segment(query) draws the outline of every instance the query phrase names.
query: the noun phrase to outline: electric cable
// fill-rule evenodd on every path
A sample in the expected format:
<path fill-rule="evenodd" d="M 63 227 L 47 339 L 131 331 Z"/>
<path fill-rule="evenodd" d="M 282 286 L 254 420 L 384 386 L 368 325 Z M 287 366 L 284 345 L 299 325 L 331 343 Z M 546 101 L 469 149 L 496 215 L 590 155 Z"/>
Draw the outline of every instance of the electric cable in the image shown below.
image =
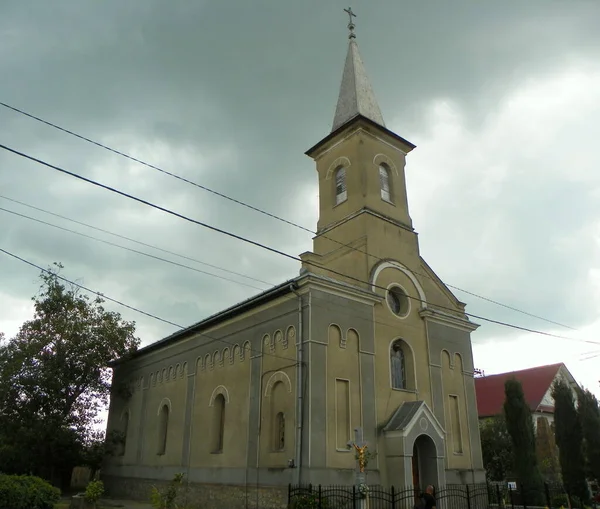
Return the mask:
<path fill-rule="evenodd" d="M 104 299 L 122 306 L 126 308 L 154 319 L 159 321 L 176 327 L 183 330 L 190 328 L 170 321 L 148 312 L 142 310 L 134 306 L 129 305 L 119 300 L 115 299 L 95 290 L 89 288 L 64 277 L 40 266 L 0 247 L 0 251 L 8 256 L 20 261 L 37 269 L 45 273 L 52 275 L 61 280 Z M 208 338 L 208 341 L 198 346 L 205 346 L 217 342 L 223 343 L 233 347 L 237 344 L 218 338 L 216 338 L 205 333 L 197 333 L 198 336 Z M 263 352 L 249 347 L 249 350 L 262 355 L 266 355 L 293 362 L 297 362 L 296 360 L 289 357 L 280 356 L 269 352 Z"/>
<path fill-rule="evenodd" d="M 0 198 L 44 213 L 103 233 L 147 247 L 200 264 L 257 282 L 271 286 L 276 286 L 273 284 L 254 277 L 199 260 L 195 258 L 175 252 L 150 244 L 98 227 L 49 211 L 0 194 Z"/>
<path fill-rule="evenodd" d="M 184 220 L 232 238 L 269 251 L 282 256 L 354 281 L 387 291 L 387 288 L 380 286 L 323 266 L 313 262 L 305 261 L 298 257 L 239 235 L 194 219 L 125 192 L 62 168 L 51 164 L 39 159 L 1 144 L 0 148 L 9 152 L 85 182 L 138 202 Z M 460 311 L 460 313 L 466 316 L 514 329 L 560 339 L 574 340 L 572 338 L 512 324 L 467 312 Z M 428 303 L 429 306 L 450 312 L 454 314 L 459 311 L 443 305 Z M 409 298 L 423 303 L 427 303 L 416 296 L 405 295 Z"/>
<path fill-rule="evenodd" d="M 39 223 L 86 238 L 128 251 L 147 257 L 197 272 L 213 277 L 241 285 L 261 291 L 264 291 L 265 289 L 206 271 L 183 264 L 164 258 L 140 251 L 89 235 L 57 225 L 1 207 L 0 210 L 4 212 Z"/>
<path fill-rule="evenodd" d="M 381 261 L 382 259 L 363 250 L 336 240 L 269 212 L 227 195 L 168 171 L 118 150 L 67 129 L 20 109 L 0 101 L 0 105 L 6 108 L 87 142 L 111 152 L 191 185 L 259 213 L 300 229 L 314 235 L 319 235 L 326 239 L 345 247 L 350 248 Z M 576 328 L 561 323 L 520 309 L 448 283 L 443 283 L 448 287 L 505 308 L 540 320 L 572 330 L 576 331 Z M 415 274 L 432 279 L 431 275 L 415 272 Z"/>

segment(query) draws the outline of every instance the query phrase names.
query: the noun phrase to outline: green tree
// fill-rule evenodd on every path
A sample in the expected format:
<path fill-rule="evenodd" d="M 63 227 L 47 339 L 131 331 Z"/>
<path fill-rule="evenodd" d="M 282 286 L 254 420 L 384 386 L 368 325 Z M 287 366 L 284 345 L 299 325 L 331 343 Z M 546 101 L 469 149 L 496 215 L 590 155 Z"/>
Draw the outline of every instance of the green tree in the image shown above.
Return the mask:
<path fill-rule="evenodd" d="M 493 481 L 505 481 L 513 469 L 513 455 L 511 438 L 508 432 L 504 416 L 501 415 L 480 421 L 480 432 L 483 460 L 484 466 L 488 480 Z"/>
<path fill-rule="evenodd" d="M 521 383 L 514 378 L 505 381 L 505 394 L 504 411 L 507 429 L 510 436 L 513 448 L 514 464 L 514 472 L 518 479 L 525 500 L 528 505 L 537 505 L 543 503 L 543 483 L 536 455 L 534 430 L 532 417 L 530 409 L 525 400 Z"/>
<path fill-rule="evenodd" d="M 63 284 L 57 272 L 63 267 L 56 263 L 56 269 L 41 274 L 42 285 L 38 294 L 34 298 L 34 317 L 23 324 L 15 337 L 0 345 L 0 470 L 9 473 L 34 473 L 55 482 L 68 481 L 72 467 L 82 460 L 82 453 L 93 438 L 93 427 L 98 421 L 98 413 L 107 406 L 110 389 L 110 370 L 107 366 L 108 362 L 135 350 L 140 342 L 135 336 L 135 323 L 123 321 L 118 313 L 104 310 L 101 295 L 92 299 L 80 293 L 76 287 Z"/>
<path fill-rule="evenodd" d="M 553 431 L 546 417 L 538 417 L 536 429 L 536 452 L 541 473 L 544 479 L 549 482 L 558 482 L 560 479 L 560 467 L 558 457 L 558 451 Z"/>
<path fill-rule="evenodd" d="M 583 452 L 583 435 L 582 428 L 576 408 L 572 388 L 565 381 L 559 380 L 554 383 L 552 390 L 552 396 L 555 401 L 555 419 L 556 441 L 559 448 L 559 455 L 561 470 L 564 486 L 571 495 L 579 497 L 582 501 L 587 502 L 589 498 L 589 492 L 586 481 L 585 472 L 585 460 Z"/>
<path fill-rule="evenodd" d="M 589 390 L 578 389 L 578 409 L 579 419 L 581 423 L 584 441 L 584 452 L 586 459 L 587 474 L 591 479 L 600 480 L 600 412 L 598 400 Z"/>

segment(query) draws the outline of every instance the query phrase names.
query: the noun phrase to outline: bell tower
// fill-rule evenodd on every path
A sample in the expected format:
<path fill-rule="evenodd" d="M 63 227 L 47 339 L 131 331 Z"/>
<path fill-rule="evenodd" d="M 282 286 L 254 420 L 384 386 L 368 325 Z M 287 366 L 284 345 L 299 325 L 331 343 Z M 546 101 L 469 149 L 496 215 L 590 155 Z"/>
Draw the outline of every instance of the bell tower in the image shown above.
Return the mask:
<path fill-rule="evenodd" d="M 316 235 L 313 241 L 313 252 L 301 255 L 307 271 L 323 273 L 330 269 L 350 276 L 348 283 L 359 284 L 356 280 L 367 281 L 373 266 L 382 258 L 400 260 L 407 265 L 413 265 L 408 258 L 415 256 L 412 261 L 416 264 L 418 259 L 418 244 L 409 212 L 405 176 L 405 157 L 416 146 L 385 127 L 383 117 L 361 58 L 355 36 L 352 10 L 346 9 L 350 17 L 348 47 L 331 133 L 306 152 L 315 162 L 319 178 L 319 216 Z M 339 274 L 329 274 L 339 280 Z"/>

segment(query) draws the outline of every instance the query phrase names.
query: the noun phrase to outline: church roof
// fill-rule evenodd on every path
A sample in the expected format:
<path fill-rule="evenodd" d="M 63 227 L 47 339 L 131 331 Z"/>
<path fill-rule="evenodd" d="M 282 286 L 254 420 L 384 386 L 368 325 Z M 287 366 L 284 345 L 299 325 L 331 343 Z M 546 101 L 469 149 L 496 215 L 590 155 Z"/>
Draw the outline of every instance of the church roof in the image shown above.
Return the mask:
<path fill-rule="evenodd" d="M 424 404 L 424 401 L 409 401 L 401 404 L 382 431 L 401 431 L 405 429 L 413 418 Z"/>
<path fill-rule="evenodd" d="M 551 386 L 563 364 L 559 363 L 527 369 L 475 378 L 476 397 L 479 417 L 489 417 L 502 414 L 505 397 L 505 382 L 514 377 L 522 384 L 525 400 L 533 412 L 538 410 L 545 395 Z"/>
<path fill-rule="evenodd" d="M 343 72 L 341 84 L 332 129 L 333 132 L 353 118 L 360 115 L 374 122 L 384 128 L 385 125 L 382 114 L 377 102 L 370 82 L 365 70 L 355 39 L 351 38 L 349 44 Z"/>

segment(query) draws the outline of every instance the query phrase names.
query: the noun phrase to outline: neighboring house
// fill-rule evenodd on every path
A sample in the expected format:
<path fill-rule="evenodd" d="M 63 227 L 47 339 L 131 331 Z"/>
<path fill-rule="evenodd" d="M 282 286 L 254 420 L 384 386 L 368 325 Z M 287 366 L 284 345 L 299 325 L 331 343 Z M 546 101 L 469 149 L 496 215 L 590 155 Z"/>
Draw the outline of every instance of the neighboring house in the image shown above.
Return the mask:
<path fill-rule="evenodd" d="M 575 399 L 577 396 L 576 391 L 577 383 L 569 371 L 563 363 L 536 367 L 523 370 L 480 377 L 475 378 L 475 384 L 479 419 L 483 419 L 502 414 L 505 397 L 505 382 L 513 377 L 521 383 L 526 401 L 531 410 L 535 426 L 539 417 L 546 417 L 551 424 L 554 419 L 554 401 L 551 395 L 553 383 L 557 380 L 562 379 L 568 382 L 573 388 Z"/>
<path fill-rule="evenodd" d="M 288 483 L 347 484 L 355 483 L 355 452 L 347 446 L 360 426 L 373 456 L 367 467 L 368 483 L 403 486 L 485 481 L 478 428 L 470 333 L 478 327 L 465 315 L 465 304 L 457 299 L 419 254 L 418 238 L 409 214 L 405 176 L 406 155 L 416 146 L 386 128 L 354 40 L 350 39 L 332 131 L 306 153 L 316 162 L 319 186 L 320 213 L 312 252 L 303 253 L 301 275 L 114 362 L 114 389 L 106 428 L 124 433 L 125 443 L 120 455 L 108 458 L 101 472 L 111 495 L 146 495 L 151 485 L 170 480 L 176 472 L 185 472 L 195 499 L 217 499 L 227 508 L 243 507 L 255 495 L 261 508 L 285 504 Z"/>

